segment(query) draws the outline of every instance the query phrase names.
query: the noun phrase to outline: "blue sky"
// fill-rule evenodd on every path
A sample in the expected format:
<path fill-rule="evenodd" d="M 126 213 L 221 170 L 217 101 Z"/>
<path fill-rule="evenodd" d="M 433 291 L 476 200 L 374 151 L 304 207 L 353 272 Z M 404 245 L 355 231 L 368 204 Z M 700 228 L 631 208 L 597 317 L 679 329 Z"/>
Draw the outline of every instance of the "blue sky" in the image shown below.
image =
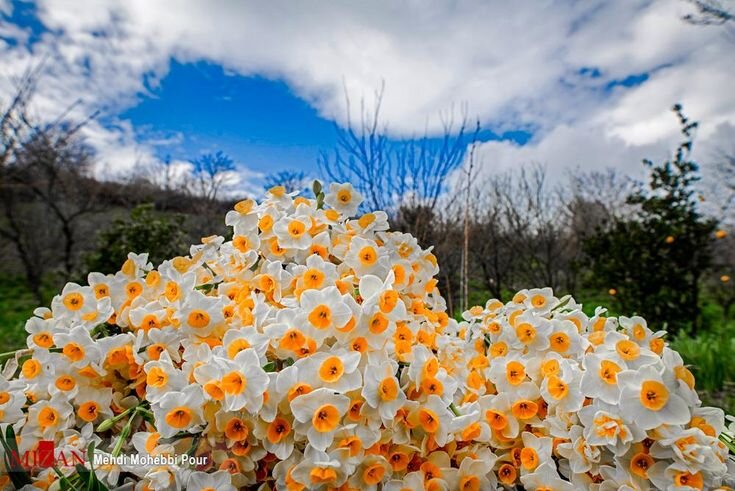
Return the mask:
<path fill-rule="evenodd" d="M 140 0 L 0 1 L 0 57 L 5 69 L 0 79 L 0 97 L 12 91 L 12 79 L 43 60 L 45 76 L 38 93 L 39 117 L 53 117 L 76 102 L 72 116 L 80 117 L 100 109 L 100 118 L 84 130 L 105 171 L 118 176 L 169 159 L 183 163 L 205 152 L 224 151 L 237 161 L 245 181 L 255 184 L 265 174 L 284 169 L 301 169 L 316 175 L 316 155 L 335 146 L 335 125 L 345 125 L 344 91 L 355 106 L 362 99 L 369 107 L 380 85 L 386 85 L 381 113 L 394 143 L 411 136 L 440 135 L 442 117 L 463 113 L 482 122 L 480 155 L 483 172 L 489 175 L 530 163 L 542 163 L 560 175 L 572 169 L 594 170 L 612 167 L 634 172 L 641 158 L 663 156 L 676 138 L 676 124 L 668 109 L 681 101 L 692 115 L 705 122 L 701 135 L 714 149 L 735 134 L 735 96 L 728 88 L 734 74 L 733 64 L 720 63 L 733 48 L 718 29 L 696 28 L 680 21 L 689 4 L 680 0 L 632 0 L 628 2 L 561 2 L 554 6 L 509 5 L 501 2 L 436 3 L 430 10 L 390 2 L 301 5 L 287 2 L 220 4 L 192 0 L 147 2 Z"/>
<path fill-rule="evenodd" d="M 161 80 L 145 79 L 144 90 L 139 92 L 129 106 L 112 113 L 103 113 L 100 122 L 107 124 L 119 119 L 130 121 L 142 136 L 165 143 L 156 146 L 157 158 L 187 160 L 202 154 L 221 150 L 249 168 L 264 174 L 286 169 L 302 169 L 315 175 L 319 172 L 317 162 L 320 152 L 328 152 L 335 147 L 336 135 L 335 122 L 320 115 L 317 110 L 293 92 L 284 81 L 257 76 L 243 76 L 228 70 L 219 64 L 208 61 L 181 62 L 171 57 L 167 72 Z M 30 33 L 27 41 L 29 45 L 39 42 L 42 34 L 49 30 L 39 21 L 34 3 L 13 1 L 13 13 L 6 19 Z M 478 135 L 478 141 L 505 140 L 525 144 L 533 135 L 528 127 L 496 133 L 484 128 Z M 423 136 L 419 127 L 415 136 Z M 401 138 L 394 138 L 395 143 L 400 144 Z"/>
<path fill-rule="evenodd" d="M 293 93 L 286 83 L 257 76 L 247 77 L 225 72 L 221 66 L 205 62 L 183 64 L 172 59 L 168 74 L 159 84 L 140 96 L 139 103 L 119 114 L 120 118 L 129 119 L 136 127 L 148 129 L 162 136 L 179 135 L 175 142 L 160 149 L 161 157 L 188 159 L 201 153 L 221 150 L 254 169 L 266 173 L 276 170 L 300 168 L 315 171 L 319 152 L 333 150 L 336 140 L 335 122 L 321 117 L 313 107 Z M 522 144 L 527 142 L 532 135 L 526 128 L 497 134 L 487 129 L 477 134 L 480 141 L 507 140 Z M 400 144 L 400 138 L 396 138 L 395 143 Z"/>
<path fill-rule="evenodd" d="M 150 89 L 150 93 L 140 96 L 139 103 L 121 113 L 119 117 L 132 121 L 135 126 L 163 135 L 180 135 L 176 143 L 160 148 L 160 152 L 178 159 L 192 158 L 203 152 L 221 150 L 254 169 L 263 172 L 307 165 L 313 169 L 319 150 L 333 147 L 335 139 L 334 123 L 323 118 L 303 100 L 294 95 L 285 83 L 258 77 L 248 77 L 225 73 L 222 67 L 204 62 L 182 64 L 172 60 L 169 72 L 157 87 Z"/>

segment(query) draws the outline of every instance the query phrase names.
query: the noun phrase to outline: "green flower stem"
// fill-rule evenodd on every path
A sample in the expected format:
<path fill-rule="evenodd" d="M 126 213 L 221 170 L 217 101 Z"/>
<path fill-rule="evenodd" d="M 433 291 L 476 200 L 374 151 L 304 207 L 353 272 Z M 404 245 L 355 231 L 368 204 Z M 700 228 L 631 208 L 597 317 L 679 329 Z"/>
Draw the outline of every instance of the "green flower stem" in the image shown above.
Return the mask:
<path fill-rule="evenodd" d="M 0 363 L 6 360 L 15 357 L 17 353 L 20 356 L 25 356 L 33 353 L 33 349 L 29 348 L 24 348 L 13 351 L 5 352 L 0 354 Z"/>
<path fill-rule="evenodd" d="M 158 442 L 165 443 L 172 443 L 176 442 L 185 438 L 191 438 L 198 434 L 191 433 L 187 431 L 181 431 L 170 437 L 166 438 L 161 438 Z"/>
<path fill-rule="evenodd" d="M 90 333 L 90 336 L 94 338 L 95 335 L 99 333 L 103 333 L 104 331 L 104 324 L 99 324 L 92 329 Z"/>
<path fill-rule="evenodd" d="M 97 428 L 97 432 L 102 432 L 106 431 L 110 429 L 119 421 L 135 410 L 137 406 L 135 407 L 131 407 L 127 409 L 121 413 L 100 423 Z"/>
<path fill-rule="evenodd" d="M 449 408 L 456 417 L 462 416 L 458 409 L 453 402 L 449 406 Z"/>
<path fill-rule="evenodd" d="M 119 414 L 100 423 L 95 431 L 99 432 L 103 432 L 110 429 L 118 422 L 133 412 L 142 414 L 144 417 L 147 416 L 152 417 L 153 413 L 144 406 L 147 405 L 147 401 L 142 401 L 139 405 L 130 407 Z"/>
<path fill-rule="evenodd" d="M 142 406 L 137 406 L 136 408 L 136 412 L 140 413 L 141 415 L 146 416 L 153 417 L 154 413 L 150 410 Z"/>
<path fill-rule="evenodd" d="M 120 434 L 113 449 L 111 453 L 112 456 L 115 457 L 119 455 L 121 451 L 123 446 L 126 442 L 131 434 L 134 421 L 137 419 L 138 415 L 136 411 L 133 415 L 122 429 Z"/>
<path fill-rule="evenodd" d="M 731 454 L 735 454 L 735 441 L 731 435 L 724 433 L 722 433 L 719 438 L 728 448 Z"/>
<path fill-rule="evenodd" d="M 200 439 L 201 439 L 201 435 L 202 434 L 198 433 L 194 435 L 191 446 L 187 452 L 187 455 L 190 457 L 194 456 L 199 445 Z"/>

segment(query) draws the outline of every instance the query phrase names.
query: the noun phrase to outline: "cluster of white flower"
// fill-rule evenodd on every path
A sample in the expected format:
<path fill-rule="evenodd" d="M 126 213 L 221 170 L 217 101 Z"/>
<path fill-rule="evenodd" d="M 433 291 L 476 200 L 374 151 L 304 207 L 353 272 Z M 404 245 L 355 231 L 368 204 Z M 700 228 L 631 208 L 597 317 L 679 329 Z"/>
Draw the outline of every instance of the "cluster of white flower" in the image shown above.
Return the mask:
<path fill-rule="evenodd" d="M 717 489 L 726 473 L 727 447 L 717 439 L 725 426 L 722 410 L 700 407 L 692 375 L 678 354 L 667 347 L 662 332 L 653 333 L 642 318 L 607 318 L 602 308 L 589 318 L 571 298 L 557 299 L 549 288 L 519 292 L 507 305 L 495 300 L 465 312 L 461 323 L 449 317 L 437 286 L 437 259 L 407 234 L 389 232 L 386 213 L 378 211 L 355 217 L 362 197 L 349 185 L 332 185 L 315 199 L 293 196 L 280 187 L 271 189 L 262 204 L 245 199 L 225 216 L 233 238 L 207 237 L 185 257 L 172 258 L 154 269 L 145 255 L 132 254 L 116 275 L 89 274 L 87 287 L 69 283 L 47 309 L 39 309 L 26 326 L 30 355 L 9 363 L 0 379 L 0 427 L 14 426 L 20 453 L 32 452 L 41 441 L 54 441 L 58 453 L 85 449 L 91 441 L 112 457 L 128 451 L 147 456 L 183 454 L 202 458 L 199 466 L 107 464 L 95 467 L 98 478 L 112 488 L 129 481 L 139 490 L 214 489 L 273 489 L 495 490 L 523 486 L 525 490 Z M 29 469 L 37 487 L 48 488 L 60 480 L 54 469 Z M 7 476 L 0 478 L 0 488 L 11 486 Z M 74 467 L 61 465 L 61 473 L 72 474 Z"/>
<path fill-rule="evenodd" d="M 497 474 L 501 484 L 512 485 L 519 476 L 526 489 L 550 489 L 648 490 L 730 489 L 722 484 L 728 468 L 728 448 L 718 438 L 724 427 L 724 415 L 721 409 L 702 407 L 694 387 L 696 381 L 679 354 L 667 346 L 663 331 L 653 332 L 642 317 L 607 317 L 605 309 L 598 307 L 592 317 L 587 316 L 571 297 L 556 299 L 549 288 L 519 291 L 508 304 L 491 299 L 484 308 L 476 307 L 465 313 L 458 335 L 465 342 L 475 346 L 491 388 L 486 387 L 484 377 L 475 377 L 483 382 L 465 396 L 477 400 L 463 408 L 473 414 L 476 424 L 490 426 L 490 443 L 499 459 L 507 461 L 506 471 Z M 501 444 L 507 437 L 509 444 L 505 447 Z"/>

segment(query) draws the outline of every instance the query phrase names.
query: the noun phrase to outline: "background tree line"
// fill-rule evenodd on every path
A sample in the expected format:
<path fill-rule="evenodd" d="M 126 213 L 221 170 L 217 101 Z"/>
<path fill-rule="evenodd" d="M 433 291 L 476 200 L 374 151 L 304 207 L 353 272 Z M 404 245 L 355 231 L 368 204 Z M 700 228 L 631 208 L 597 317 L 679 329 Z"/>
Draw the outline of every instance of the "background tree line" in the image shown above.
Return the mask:
<path fill-rule="evenodd" d="M 571 171 L 566 178 L 551 183 L 542 164 L 532 164 L 484 178 L 477 171 L 489 162 L 478 162 L 475 153 L 480 126 L 463 115 L 443 118 L 443 134 L 395 141 L 388 137 L 388 127 L 380 119 L 380 92 L 372 113 L 363 108 L 356 119 L 348 113 L 346 127 L 335 126 L 337 147 L 318 156 L 323 179 L 353 183 L 366 198 L 363 210 L 386 209 L 394 229 L 412 233 L 424 247 L 433 246 L 441 266 L 440 287 L 454 313 L 490 296 L 506 300 L 513 291 L 530 286 L 550 286 L 561 293 L 582 291 L 630 313 L 638 313 L 673 330 L 700 327 L 702 291 L 722 305 L 723 315 L 728 318 L 734 301 L 732 239 L 724 221 L 735 192 L 735 158 L 724 157 L 717 180 L 728 185 L 718 190 L 720 201 L 727 203 L 714 214 L 703 214 L 699 167 L 690 159 L 697 123 L 687 119 L 679 105 L 673 110 L 681 125 L 681 142 L 668 162 L 643 161 L 649 181 L 639 183 L 613 170 L 602 172 Z M 56 287 L 90 269 L 115 271 L 129 250 L 150 252 L 152 261 L 187 252 L 187 245 L 213 233 L 226 233 L 220 216 L 236 197 L 228 193 L 228 183 L 237 170 L 232 159 L 221 152 L 199 156 L 183 166 L 169 161 L 155 167 L 138 168 L 124 181 L 103 181 L 93 176 L 94 155 L 79 131 L 86 122 L 65 119 L 43 124 L 33 120 L 28 109 L 38 80 L 38 72 L 31 72 L 19 82 L 17 95 L 3 106 L 0 115 L 0 193 L 1 197 L 0 244 L 4 253 L 3 273 L 22 278 L 38 303 L 44 303 L 43 286 Z M 284 185 L 290 191 L 307 191 L 312 178 L 301 170 L 286 170 L 265 177 L 264 186 Z"/>
<path fill-rule="evenodd" d="M 96 157 L 79 132 L 88 120 L 72 121 L 64 116 L 50 123 L 42 123 L 34 118 L 29 108 L 39 77 L 38 71 L 32 71 L 19 81 L 15 96 L 0 107 L 0 249 L 3 253 L 2 271 L 6 277 L 22 277 L 37 304 L 48 302 L 44 287 L 54 290 L 68 280 L 76 280 L 90 267 L 114 272 L 129 250 L 147 250 L 153 260 L 187 252 L 187 245 L 205 235 L 225 232 L 219 216 L 230 206 L 222 195 L 235 170 L 234 162 L 221 152 L 203 155 L 189 162 L 186 174 L 167 162 L 155 168 L 138 167 L 124 180 L 111 181 L 95 179 L 94 166 Z"/>

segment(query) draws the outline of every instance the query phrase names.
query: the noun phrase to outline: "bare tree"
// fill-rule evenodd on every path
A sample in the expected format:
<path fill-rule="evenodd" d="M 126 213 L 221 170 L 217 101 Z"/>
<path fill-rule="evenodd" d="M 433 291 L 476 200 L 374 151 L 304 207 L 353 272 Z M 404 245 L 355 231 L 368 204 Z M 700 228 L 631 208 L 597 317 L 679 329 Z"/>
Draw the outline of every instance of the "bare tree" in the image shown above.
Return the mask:
<path fill-rule="evenodd" d="M 464 193 L 464 204 L 462 221 L 463 223 L 463 236 L 462 263 L 460 277 L 460 309 L 465 310 L 469 308 L 470 259 L 470 227 L 471 203 L 473 183 L 476 178 L 475 158 L 476 156 L 476 144 L 473 142 L 470 148 L 469 156 L 467 164 L 462 170 Z"/>
<path fill-rule="evenodd" d="M 63 263 L 65 273 L 70 276 L 74 269 L 75 248 L 78 237 L 78 224 L 86 215 L 102 211 L 98 204 L 98 183 L 87 174 L 91 163 L 91 151 L 84 145 L 75 139 L 75 132 L 59 127 L 36 132 L 16 153 L 15 165 L 9 169 L 9 178 L 18 185 L 27 188 L 39 202 L 43 203 L 46 208 L 59 223 L 62 237 Z"/>
<path fill-rule="evenodd" d="M 232 181 L 233 176 L 236 172 L 236 168 L 233 160 L 221 151 L 214 153 L 205 154 L 191 161 L 193 167 L 191 179 L 194 193 L 210 205 L 216 203 L 222 192 Z"/>
<path fill-rule="evenodd" d="M 508 241 L 517 256 L 515 279 L 526 285 L 546 285 L 559 289 L 573 282 L 573 266 L 569 259 L 569 234 L 567 233 L 563 206 L 559 193 L 555 192 L 547 181 L 545 167 L 536 164 L 522 168 L 509 178 L 509 184 L 501 193 L 501 201 L 503 205 L 503 219 L 506 223 Z"/>
<path fill-rule="evenodd" d="M 422 209 L 415 217 L 419 221 L 434 213 L 439 199 L 446 186 L 448 176 L 463 162 L 468 145 L 476 139 L 479 128 L 479 122 L 474 132 L 468 132 L 468 121 L 465 114 L 457 125 L 452 114 L 442 116 L 442 134 L 438 137 L 430 137 L 427 132 L 423 137 L 397 141 L 392 141 L 388 136 L 388 126 L 382 122 L 380 113 L 384 90 L 383 86 L 375 95 L 375 104 L 373 112 L 366 110 L 365 101 L 361 101 L 358 121 L 352 119 L 350 100 L 346 95 L 347 123 L 346 129 L 335 125 L 337 137 L 336 148 L 331 152 L 321 152 L 319 163 L 322 172 L 332 181 L 350 182 L 364 195 L 368 208 L 385 210 L 394 218 L 407 209 Z M 412 231 L 422 242 L 426 234 L 426 223 L 415 223 Z"/>
<path fill-rule="evenodd" d="M 567 204 L 576 208 L 577 213 L 584 213 L 583 217 L 577 216 L 577 220 L 592 224 L 622 217 L 631 213 L 634 209 L 626 203 L 626 197 L 634 190 L 635 182 L 629 176 L 619 173 L 615 168 L 609 168 L 603 171 L 593 171 L 583 172 L 579 169 L 568 173 L 568 186 L 564 187 L 568 191 L 565 198 Z"/>
<path fill-rule="evenodd" d="M 694 5 L 697 10 L 697 14 L 688 14 L 682 17 L 684 21 L 694 25 L 721 25 L 735 20 L 735 7 L 732 2 L 723 2 L 719 0 L 688 0 L 688 2 Z"/>
<path fill-rule="evenodd" d="M 37 123 L 30 118 L 28 109 L 40 72 L 32 69 L 20 80 L 15 94 L 0 115 L 0 192 L 2 196 L 3 218 L 0 224 L 0 236 L 12 243 L 24 270 L 29 286 L 40 302 L 40 286 L 49 265 L 59 256 L 67 278 L 73 271 L 82 218 L 97 211 L 97 181 L 88 177 L 88 169 L 91 162 L 91 152 L 82 142 L 78 133 L 87 120 L 74 125 L 65 120 L 66 112 L 57 120 L 47 124 Z M 58 231 L 59 238 L 49 237 L 54 231 Z"/>
<path fill-rule="evenodd" d="M 508 222 L 504 217 L 504 201 L 505 191 L 510 186 L 511 178 L 510 174 L 493 175 L 484 181 L 476 190 L 474 201 L 476 205 L 472 219 L 470 232 L 472 243 L 471 251 L 474 271 L 484 286 L 495 298 L 503 299 L 505 292 L 510 286 L 516 266 L 517 256 L 513 249 L 512 239 L 507 226 Z"/>
<path fill-rule="evenodd" d="M 441 214 L 433 215 L 430 222 L 432 225 L 429 229 L 430 237 L 427 241 L 432 244 L 434 253 L 440 266 L 439 277 L 439 287 L 447 303 L 449 312 L 454 312 L 455 307 L 460 308 L 461 296 L 461 279 L 459 273 L 463 263 L 462 250 L 456 246 L 463 241 L 463 230 L 458 226 L 461 222 L 462 212 L 461 201 L 455 200 L 447 202 Z"/>
<path fill-rule="evenodd" d="M 733 212 L 733 207 L 735 204 L 735 154 L 728 152 L 723 152 L 721 156 L 722 160 L 717 169 L 714 182 L 710 187 L 712 187 L 712 194 L 717 195 L 716 212 L 720 220 L 726 223 L 731 223 L 734 221 Z"/>

